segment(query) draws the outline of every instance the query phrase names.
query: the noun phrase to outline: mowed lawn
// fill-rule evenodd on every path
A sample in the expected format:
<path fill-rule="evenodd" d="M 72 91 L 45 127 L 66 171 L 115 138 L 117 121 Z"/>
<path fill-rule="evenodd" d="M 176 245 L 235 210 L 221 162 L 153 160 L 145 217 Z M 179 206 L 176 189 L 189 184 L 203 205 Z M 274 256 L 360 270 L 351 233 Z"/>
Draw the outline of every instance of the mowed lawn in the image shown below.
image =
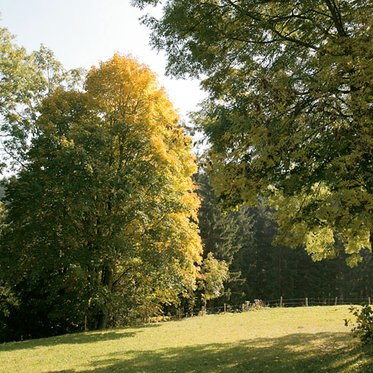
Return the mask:
<path fill-rule="evenodd" d="M 373 361 L 372 348 L 362 348 L 353 340 L 344 324 L 344 319 L 350 315 L 347 306 L 264 309 L 238 314 L 212 315 L 138 327 L 109 330 L 104 332 L 91 332 L 68 335 L 51 338 L 9 343 L 0 345 L 0 373 L 47 372 L 61 373 L 82 372 L 98 372 L 102 373 L 117 372 L 204 372 L 208 373 L 227 372 L 263 372 L 267 373 L 304 372 L 373 372 Z"/>

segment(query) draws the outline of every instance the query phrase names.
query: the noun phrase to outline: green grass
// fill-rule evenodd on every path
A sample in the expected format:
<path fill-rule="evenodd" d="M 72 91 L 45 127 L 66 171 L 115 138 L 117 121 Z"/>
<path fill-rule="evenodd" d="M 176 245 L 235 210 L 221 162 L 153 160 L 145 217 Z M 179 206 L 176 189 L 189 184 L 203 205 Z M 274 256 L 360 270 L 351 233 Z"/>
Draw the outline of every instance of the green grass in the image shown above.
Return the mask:
<path fill-rule="evenodd" d="M 328 307 L 288 308 L 266 309 L 238 314 L 213 315 L 133 328 L 116 329 L 103 332 L 90 332 L 0 345 L 0 373 L 47 372 L 61 373 L 84 372 L 108 373 L 115 372 L 174 372 L 181 373 L 204 372 L 208 373 L 227 372 L 254 372 L 277 373 L 299 372 L 303 373 L 360 372 L 364 373 L 373 372 L 373 357 L 371 348 L 362 348 L 353 340 L 344 324 L 344 318 L 349 317 L 348 307 L 344 306 Z"/>

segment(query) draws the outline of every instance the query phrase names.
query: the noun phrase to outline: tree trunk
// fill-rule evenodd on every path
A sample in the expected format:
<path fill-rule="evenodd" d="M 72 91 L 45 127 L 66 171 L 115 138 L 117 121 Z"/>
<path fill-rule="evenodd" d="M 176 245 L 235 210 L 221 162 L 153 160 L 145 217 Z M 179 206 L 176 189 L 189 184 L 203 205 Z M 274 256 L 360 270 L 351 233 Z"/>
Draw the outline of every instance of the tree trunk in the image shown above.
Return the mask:
<path fill-rule="evenodd" d="M 102 330 L 107 328 L 108 314 L 107 310 L 101 310 L 97 318 L 97 329 Z"/>
<path fill-rule="evenodd" d="M 101 281 L 102 285 L 108 289 L 109 293 L 110 293 L 112 289 L 113 279 L 113 273 L 112 269 L 108 266 L 105 266 L 102 271 L 102 277 Z M 103 308 L 99 313 L 97 317 L 97 329 L 106 329 L 107 327 L 108 319 L 109 315 L 108 310 L 105 304 Z"/>

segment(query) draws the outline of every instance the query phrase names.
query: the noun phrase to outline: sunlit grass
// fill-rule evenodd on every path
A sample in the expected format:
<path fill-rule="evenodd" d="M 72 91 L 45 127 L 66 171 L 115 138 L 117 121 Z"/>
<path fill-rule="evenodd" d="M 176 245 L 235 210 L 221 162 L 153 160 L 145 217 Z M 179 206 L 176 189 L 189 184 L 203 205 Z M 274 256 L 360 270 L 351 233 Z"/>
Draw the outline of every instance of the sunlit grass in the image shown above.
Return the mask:
<path fill-rule="evenodd" d="M 372 349 L 359 347 L 349 334 L 343 320 L 349 316 L 348 307 L 344 306 L 322 307 L 262 309 L 241 314 L 212 315 L 134 328 L 115 329 L 103 332 L 90 332 L 0 345 L 0 372 L 57 372 L 61 373 L 82 372 L 205 372 L 209 373 L 226 372 L 263 372 L 274 373 L 297 372 L 360 372 L 364 373 L 373 372 L 373 362 Z"/>

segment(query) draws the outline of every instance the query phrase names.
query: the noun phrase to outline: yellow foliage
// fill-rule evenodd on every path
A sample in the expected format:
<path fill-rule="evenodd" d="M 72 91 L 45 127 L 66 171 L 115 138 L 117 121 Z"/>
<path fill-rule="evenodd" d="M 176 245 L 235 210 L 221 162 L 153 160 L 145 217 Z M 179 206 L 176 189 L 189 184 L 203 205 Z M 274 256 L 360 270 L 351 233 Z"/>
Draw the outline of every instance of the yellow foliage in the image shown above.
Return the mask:
<path fill-rule="evenodd" d="M 141 64 L 130 56 L 121 56 L 117 54 L 110 60 L 91 69 L 87 76 L 86 87 L 87 93 L 96 107 L 105 126 L 111 126 L 117 139 L 115 143 L 115 153 L 126 157 L 130 153 L 130 157 L 135 164 L 134 172 L 140 173 L 139 182 L 136 186 L 137 194 L 141 194 L 141 206 L 153 206 L 151 210 L 144 210 L 147 221 L 143 220 L 143 228 L 138 231 L 141 246 L 148 244 L 144 238 L 149 231 L 158 230 L 158 242 L 149 242 L 153 250 L 164 255 L 170 255 L 168 260 L 177 267 L 186 287 L 193 288 L 197 270 L 195 263 L 201 260 L 202 247 L 196 224 L 199 199 L 195 192 L 195 186 L 191 178 L 197 169 L 195 158 L 191 151 L 191 140 L 185 134 L 179 123 L 179 118 L 163 88 L 159 86 L 155 74 L 146 66 Z M 147 185 L 145 181 L 149 176 L 151 172 L 152 185 Z M 144 185 L 140 182 L 143 177 Z"/>

